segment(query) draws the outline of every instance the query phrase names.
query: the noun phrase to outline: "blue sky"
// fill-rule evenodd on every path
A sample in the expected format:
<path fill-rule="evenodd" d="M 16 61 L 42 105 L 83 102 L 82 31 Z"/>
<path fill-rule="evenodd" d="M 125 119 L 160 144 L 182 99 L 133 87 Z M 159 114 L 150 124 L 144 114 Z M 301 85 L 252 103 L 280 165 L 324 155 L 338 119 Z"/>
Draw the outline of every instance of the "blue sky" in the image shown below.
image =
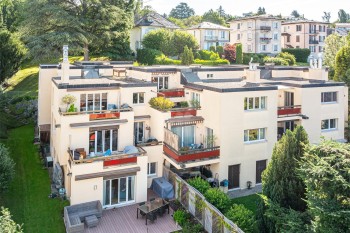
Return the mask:
<path fill-rule="evenodd" d="M 217 9 L 221 4 L 226 12 L 233 15 L 237 15 L 241 16 L 244 13 L 252 11 L 256 12 L 259 6 L 265 7 L 267 13 L 276 15 L 281 13 L 284 16 L 290 15 L 293 10 L 297 10 L 300 14 L 304 14 L 307 19 L 322 20 L 323 11 L 331 12 L 331 22 L 335 21 L 338 18 L 337 13 L 339 9 L 343 9 L 350 14 L 350 0 L 334 0 L 330 1 L 326 0 L 287 0 L 289 1 L 281 0 L 243 0 L 239 1 L 231 0 L 144 0 L 144 5 L 151 5 L 157 12 L 162 14 L 164 13 L 168 14 L 175 6 L 181 2 L 185 2 L 195 10 L 196 14 L 201 14 L 210 9 Z"/>

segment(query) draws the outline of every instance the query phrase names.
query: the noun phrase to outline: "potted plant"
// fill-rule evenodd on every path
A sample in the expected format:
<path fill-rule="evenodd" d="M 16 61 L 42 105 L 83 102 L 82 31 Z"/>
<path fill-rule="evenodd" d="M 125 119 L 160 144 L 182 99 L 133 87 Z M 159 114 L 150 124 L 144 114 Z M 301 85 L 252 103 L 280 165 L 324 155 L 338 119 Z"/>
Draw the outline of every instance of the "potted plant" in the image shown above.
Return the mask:
<path fill-rule="evenodd" d="M 72 95 L 68 94 L 67 94 L 61 98 L 63 99 L 61 100 L 63 104 L 67 104 L 66 105 L 65 107 L 60 107 L 60 111 L 62 112 L 66 112 L 71 105 L 76 101 L 76 97 Z M 74 106 L 73 104 L 73 108 L 74 110 Z"/>
<path fill-rule="evenodd" d="M 216 139 L 218 138 L 214 135 L 209 135 L 205 137 L 207 138 L 206 139 L 207 147 L 214 147 L 215 145 Z"/>
<path fill-rule="evenodd" d="M 193 108 L 200 108 L 201 106 L 200 107 L 200 102 L 197 100 L 191 100 L 190 103 Z"/>

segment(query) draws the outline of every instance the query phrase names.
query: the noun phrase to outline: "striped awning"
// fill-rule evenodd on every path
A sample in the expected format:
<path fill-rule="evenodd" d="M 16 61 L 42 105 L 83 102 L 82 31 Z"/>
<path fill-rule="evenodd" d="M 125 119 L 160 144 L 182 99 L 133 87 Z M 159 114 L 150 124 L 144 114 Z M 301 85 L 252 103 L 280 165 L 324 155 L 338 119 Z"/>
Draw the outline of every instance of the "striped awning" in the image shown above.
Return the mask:
<path fill-rule="evenodd" d="M 166 123 L 170 123 L 172 126 L 177 125 L 191 125 L 199 123 L 202 123 L 204 120 L 204 118 L 200 116 L 188 116 L 184 117 L 178 117 L 172 118 L 166 121 Z"/>

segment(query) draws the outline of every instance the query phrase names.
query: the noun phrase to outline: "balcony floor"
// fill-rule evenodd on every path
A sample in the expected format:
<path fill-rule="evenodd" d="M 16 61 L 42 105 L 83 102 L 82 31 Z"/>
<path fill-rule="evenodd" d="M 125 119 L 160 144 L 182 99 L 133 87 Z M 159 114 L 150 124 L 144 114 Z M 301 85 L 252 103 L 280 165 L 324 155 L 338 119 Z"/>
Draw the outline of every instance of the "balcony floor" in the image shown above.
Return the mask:
<path fill-rule="evenodd" d="M 144 232 L 153 233 L 159 233 L 172 232 L 181 229 L 177 227 L 172 217 L 173 213 L 172 209 L 170 209 L 170 214 L 165 213 L 162 217 L 158 217 L 154 223 L 148 221 L 148 225 L 145 225 L 145 218 L 141 218 L 140 214 L 138 219 L 136 218 L 137 208 L 137 204 L 132 205 L 108 210 L 104 210 L 98 226 L 93 228 L 88 229 L 85 225 L 85 233 L 94 233 L 117 232 L 140 233 L 146 233 Z M 148 193 L 148 199 L 156 196 L 149 188 Z"/>

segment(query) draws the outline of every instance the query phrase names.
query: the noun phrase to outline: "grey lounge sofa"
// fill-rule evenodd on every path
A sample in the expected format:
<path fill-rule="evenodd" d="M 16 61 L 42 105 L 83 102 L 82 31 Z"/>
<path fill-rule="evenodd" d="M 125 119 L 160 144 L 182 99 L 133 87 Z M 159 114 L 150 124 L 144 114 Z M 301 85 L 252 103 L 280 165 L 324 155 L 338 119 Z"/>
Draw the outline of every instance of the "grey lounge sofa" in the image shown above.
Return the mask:
<path fill-rule="evenodd" d="M 64 207 L 64 219 L 67 233 L 74 233 L 83 232 L 84 230 L 84 224 L 83 222 L 87 216 L 95 215 L 98 219 L 102 217 L 102 206 L 100 201 L 93 201 L 91 202 L 83 203 Z"/>

